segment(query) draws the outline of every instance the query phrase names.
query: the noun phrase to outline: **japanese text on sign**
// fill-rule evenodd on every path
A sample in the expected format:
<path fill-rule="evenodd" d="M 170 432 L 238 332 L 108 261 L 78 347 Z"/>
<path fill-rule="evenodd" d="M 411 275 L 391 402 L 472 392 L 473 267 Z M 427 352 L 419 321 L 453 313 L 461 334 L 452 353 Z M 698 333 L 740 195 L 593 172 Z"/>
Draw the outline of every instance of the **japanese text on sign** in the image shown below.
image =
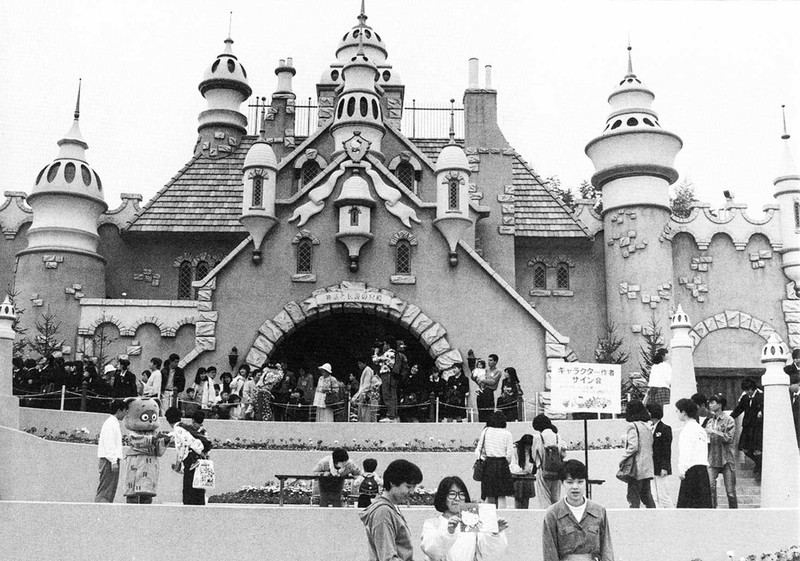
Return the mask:
<path fill-rule="evenodd" d="M 613 364 L 603 364 L 570 362 L 572 363 L 554 363 L 551 373 L 551 407 L 553 411 L 568 413 L 576 412 L 605 413 L 617 414 L 621 412 L 620 404 L 621 386 L 621 366 Z"/>

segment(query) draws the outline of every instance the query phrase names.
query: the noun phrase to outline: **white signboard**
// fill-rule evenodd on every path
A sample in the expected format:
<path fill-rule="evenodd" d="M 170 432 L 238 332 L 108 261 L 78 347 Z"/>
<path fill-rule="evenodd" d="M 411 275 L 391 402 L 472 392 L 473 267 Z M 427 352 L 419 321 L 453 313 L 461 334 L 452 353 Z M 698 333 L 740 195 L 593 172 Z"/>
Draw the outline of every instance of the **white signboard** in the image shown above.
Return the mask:
<path fill-rule="evenodd" d="M 551 409 L 556 412 L 571 413 L 578 412 L 619 414 L 621 410 L 621 365 L 571 362 L 554 363 L 551 373 Z"/>
<path fill-rule="evenodd" d="M 308 308 L 314 308 L 319 306 L 342 303 L 353 303 L 372 304 L 393 307 L 394 302 L 392 297 L 382 293 L 356 289 L 346 289 L 327 292 L 313 296 L 308 303 Z"/>

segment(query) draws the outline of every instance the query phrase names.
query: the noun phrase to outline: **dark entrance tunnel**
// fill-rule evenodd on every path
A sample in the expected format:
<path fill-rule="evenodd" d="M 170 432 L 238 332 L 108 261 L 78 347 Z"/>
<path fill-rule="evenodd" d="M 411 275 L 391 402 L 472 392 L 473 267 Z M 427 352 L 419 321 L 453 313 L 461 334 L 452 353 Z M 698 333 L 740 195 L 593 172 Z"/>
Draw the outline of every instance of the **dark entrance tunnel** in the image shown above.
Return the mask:
<path fill-rule="evenodd" d="M 351 372 L 358 378 L 361 376 L 356 362 L 360 356 L 369 359 L 372 355 L 373 343 L 377 340 L 403 340 L 406 344 L 406 353 L 410 365 L 418 364 L 422 372 L 427 374 L 434 365 L 434 361 L 415 335 L 401 325 L 387 318 L 361 312 L 349 313 L 345 312 L 314 319 L 279 341 L 270 356 L 270 361 L 288 362 L 290 368 L 296 372 L 301 366 L 315 373 L 318 366 L 327 362 L 332 365 L 334 375 L 341 380 L 345 381 Z"/>

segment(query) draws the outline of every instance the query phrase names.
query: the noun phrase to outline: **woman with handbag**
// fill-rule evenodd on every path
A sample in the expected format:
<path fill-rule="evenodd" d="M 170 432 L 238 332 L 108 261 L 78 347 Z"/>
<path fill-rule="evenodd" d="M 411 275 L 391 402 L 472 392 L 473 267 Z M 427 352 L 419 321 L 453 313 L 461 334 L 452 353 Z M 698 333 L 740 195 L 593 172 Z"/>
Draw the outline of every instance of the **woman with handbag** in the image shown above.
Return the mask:
<path fill-rule="evenodd" d="M 530 498 L 535 497 L 535 484 L 534 475 L 536 471 L 533 455 L 533 435 L 529 434 L 524 434 L 519 441 L 514 443 L 514 453 L 510 467 L 515 491 L 515 509 L 529 509 Z"/>
<path fill-rule="evenodd" d="M 176 459 L 172 466 L 173 470 L 179 473 L 183 473 L 183 505 L 205 505 L 205 488 L 195 488 L 194 484 L 195 472 L 199 460 L 207 460 L 211 447 L 211 442 L 201 430 L 205 415 L 204 411 L 197 411 L 193 417 L 193 424 L 180 424 L 181 414 L 179 409 L 172 407 L 165 412 L 166 420 L 173 429 L 172 436 L 176 450 Z"/>
<path fill-rule="evenodd" d="M 690 399 L 682 398 L 676 402 L 675 406 L 679 414 L 679 421 L 686 423 L 680 432 L 678 446 L 679 455 L 678 466 L 678 473 L 681 480 L 676 508 L 712 508 L 711 488 L 707 470 L 708 462 L 708 449 L 709 439 L 707 433 L 698 423 L 698 405 Z"/>
<path fill-rule="evenodd" d="M 318 368 L 320 375 L 317 385 L 313 405 L 317 411 L 316 422 L 334 422 L 334 412 L 333 407 L 337 399 L 337 394 L 335 390 L 332 378 L 332 367 L 328 362 Z"/>
<path fill-rule="evenodd" d="M 625 417 L 628 424 L 625 440 L 625 448 L 621 462 L 618 477 L 625 480 L 627 484 L 627 498 L 630 508 L 639 508 L 642 502 L 648 508 L 655 508 L 655 503 L 653 499 L 650 484 L 654 475 L 653 458 L 653 436 L 648 423 L 650 416 L 644 404 L 640 400 L 628 401 Z"/>
<path fill-rule="evenodd" d="M 507 423 L 503 412 L 495 411 L 490 418 L 481 434 L 475 453 L 479 460 L 483 460 L 481 479 L 481 499 L 488 503 L 493 503 L 499 508 L 506 508 L 506 497 L 514 497 L 515 491 L 509 467 L 513 457 L 513 438 L 510 432 L 506 429 Z"/>

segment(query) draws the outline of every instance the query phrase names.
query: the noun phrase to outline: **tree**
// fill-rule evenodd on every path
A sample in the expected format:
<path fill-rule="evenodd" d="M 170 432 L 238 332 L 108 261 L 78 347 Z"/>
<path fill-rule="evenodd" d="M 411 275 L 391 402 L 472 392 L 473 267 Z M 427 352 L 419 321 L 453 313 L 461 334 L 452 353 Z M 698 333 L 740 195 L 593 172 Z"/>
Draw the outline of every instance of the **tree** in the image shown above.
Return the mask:
<path fill-rule="evenodd" d="M 624 345 L 624 341 L 616 335 L 616 326 L 612 323 L 606 324 L 606 334 L 605 338 L 598 338 L 595 353 L 595 362 L 603 364 L 623 364 L 627 362 L 630 354 L 619 350 Z"/>
<path fill-rule="evenodd" d="M 580 198 L 585 199 L 594 200 L 595 202 L 593 209 L 596 213 L 601 213 L 603 205 L 602 202 L 602 195 L 601 191 L 597 189 L 587 180 L 583 180 L 579 188 Z"/>
<path fill-rule="evenodd" d="M 551 176 L 545 181 L 545 185 L 555 196 L 558 199 L 568 207 L 573 212 L 576 206 L 574 193 L 568 188 L 562 188 L 560 178 L 557 176 Z"/>
<path fill-rule="evenodd" d="M 30 344 L 26 336 L 27 328 L 23 328 L 20 324 L 21 318 L 25 311 L 25 309 L 18 306 L 20 292 L 15 290 L 9 285 L 7 285 L 6 293 L 10 301 L 15 308 L 16 316 L 12 324 L 12 328 L 16 334 L 16 337 L 13 344 L 13 356 L 22 356 L 26 347 Z"/>
<path fill-rule="evenodd" d="M 50 311 L 49 305 L 46 313 L 42 314 L 35 324 L 36 333 L 30 343 L 30 348 L 42 357 L 48 357 L 52 356 L 54 352 L 61 350 L 65 343 L 64 339 L 59 339 L 60 322 L 56 320 L 56 315 Z"/>
<path fill-rule="evenodd" d="M 106 352 L 111 344 L 119 339 L 108 334 L 107 329 L 109 323 L 104 313 L 102 317 L 102 321 L 95 333 L 92 340 L 93 346 L 93 358 L 98 372 L 102 372 L 107 360 Z"/>
<path fill-rule="evenodd" d="M 641 356 L 640 365 L 645 381 L 649 381 L 649 376 L 655 354 L 657 350 L 664 347 L 664 340 L 660 323 L 657 319 L 654 313 L 653 313 L 647 327 L 642 330 L 642 334 L 646 343 L 640 347 L 640 352 Z"/>
<path fill-rule="evenodd" d="M 694 186 L 687 178 L 676 188 L 675 197 L 671 199 L 672 214 L 681 218 L 686 218 L 691 214 L 692 210 L 693 204 L 699 201 L 695 195 Z"/>

